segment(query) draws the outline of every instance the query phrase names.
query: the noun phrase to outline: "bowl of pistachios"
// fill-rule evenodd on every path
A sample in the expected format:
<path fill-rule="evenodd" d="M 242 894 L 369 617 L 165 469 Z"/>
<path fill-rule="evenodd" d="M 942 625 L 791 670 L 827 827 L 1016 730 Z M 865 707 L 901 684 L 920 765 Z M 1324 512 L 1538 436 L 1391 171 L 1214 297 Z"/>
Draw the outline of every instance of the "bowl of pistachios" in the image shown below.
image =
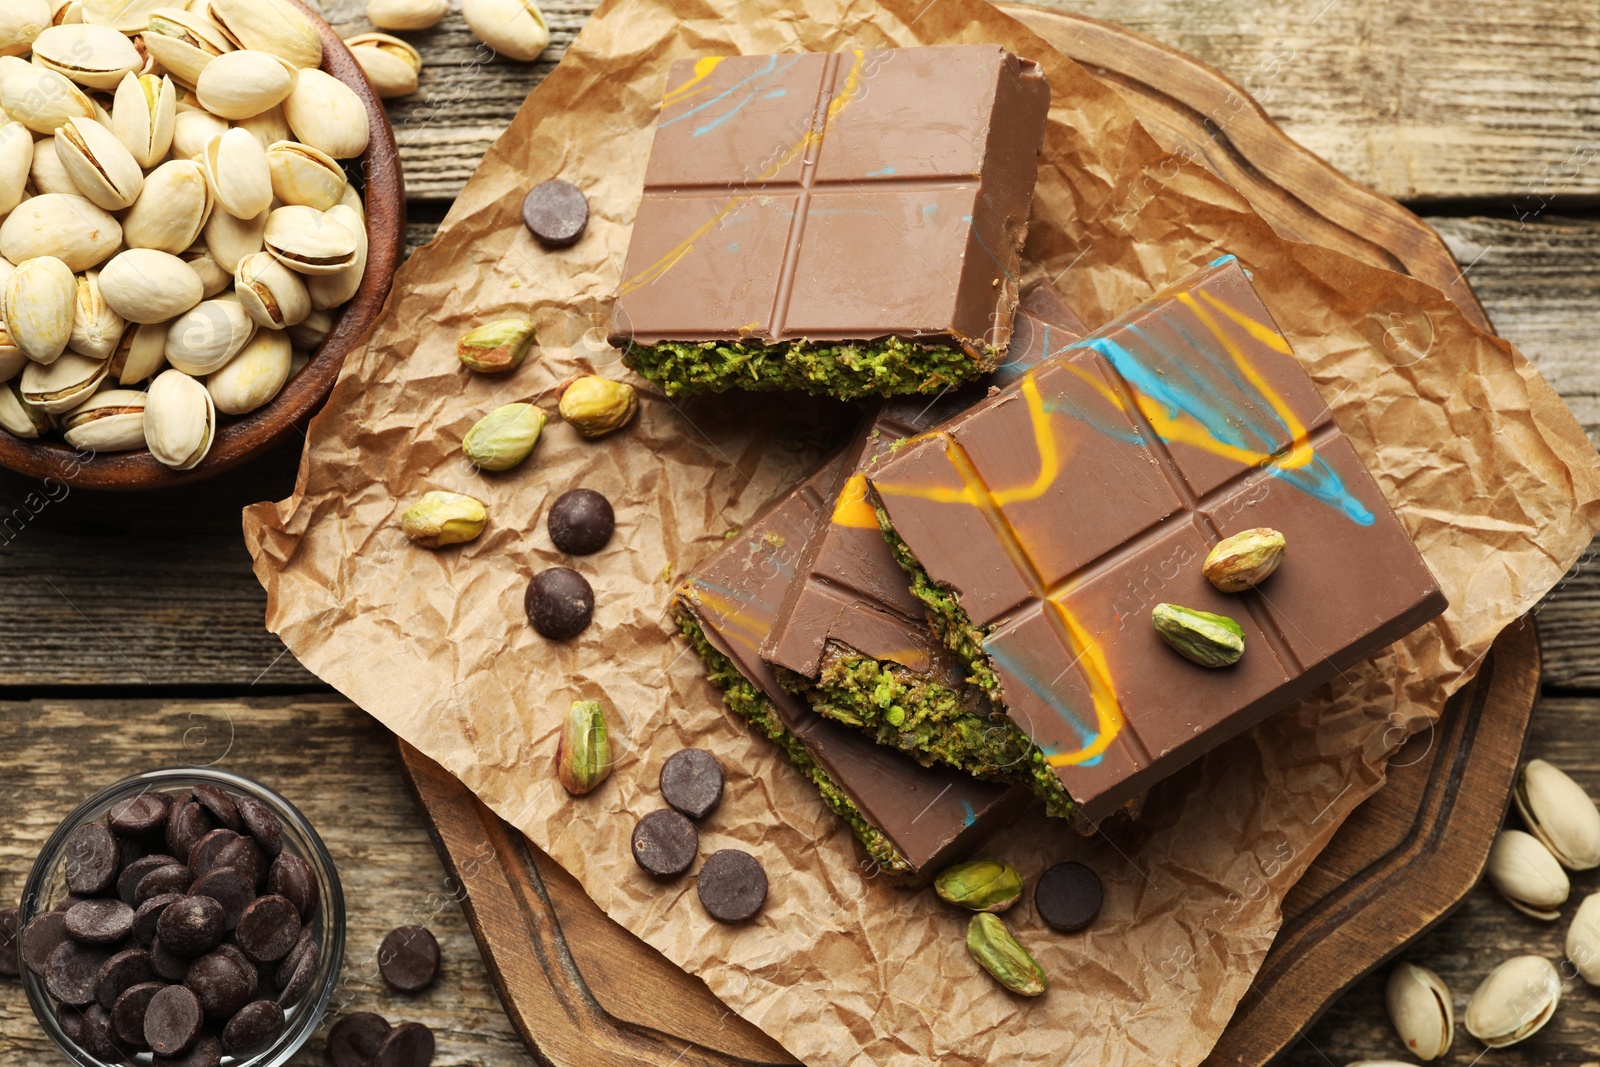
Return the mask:
<path fill-rule="evenodd" d="M 403 245 L 404 191 L 392 130 L 362 68 L 328 25 L 297 0 L 209 0 L 170 7 L 116 0 L 7 0 L 0 21 L 0 464 L 32 476 L 85 487 L 140 488 L 180 484 L 225 470 L 269 448 L 307 419 L 325 400 L 348 353 L 366 336 L 386 298 Z"/>

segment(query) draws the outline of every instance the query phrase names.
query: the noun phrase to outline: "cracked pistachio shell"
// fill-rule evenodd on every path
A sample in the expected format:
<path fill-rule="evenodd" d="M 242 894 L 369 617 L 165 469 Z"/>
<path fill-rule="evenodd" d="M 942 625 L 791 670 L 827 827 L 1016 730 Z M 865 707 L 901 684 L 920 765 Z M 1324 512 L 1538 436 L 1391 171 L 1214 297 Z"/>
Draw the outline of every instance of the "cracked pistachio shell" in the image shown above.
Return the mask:
<path fill-rule="evenodd" d="M 1571 887 L 1566 873 L 1547 847 L 1530 834 L 1516 830 L 1502 830 L 1491 847 L 1486 867 L 1486 877 L 1514 908 L 1536 919 L 1553 922 L 1559 916 L 1559 908 L 1568 898 Z"/>
<path fill-rule="evenodd" d="M 1449 990 L 1436 973 L 1411 963 L 1400 963 L 1390 974 L 1386 988 L 1386 1004 L 1391 1021 L 1407 1051 L 1425 1061 L 1440 1058 L 1448 1052 L 1453 1038 L 1454 1026 L 1453 1006 Z"/>
<path fill-rule="evenodd" d="M 97 272 L 91 271 L 77 277 L 74 314 L 68 347 L 73 351 L 97 359 L 110 359 L 127 327 L 125 320 L 107 305 L 99 289 Z"/>
<path fill-rule="evenodd" d="M 196 243 L 213 209 L 213 194 L 202 167 L 190 160 L 179 159 L 166 161 L 146 176 L 144 192 L 123 217 L 124 243 L 130 247 L 153 249 L 181 256 Z"/>
<path fill-rule="evenodd" d="M 112 112 L 112 130 L 140 166 L 148 170 L 155 167 L 166 157 L 172 146 L 176 117 L 176 90 L 170 77 L 128 73 L 117 86 Z"/>
<path fill-rule="evenodd" d="M 264 237 L 265 249 L 291 269 L 306 275 L 332 275 L 356 264 L 361 237 L 332 215 L 309 207 L 292 205 L 273 210 L 268 217 Z"/>
<path fill-rule="evenodd" d="M 176 318 L 197 305 L 203 297 L 203 288 L 200 278 L 190 266 L 178 257 L 158 250 L 134 248 L 119 253 L 100 272 L 100 289 L 108 304 L 125 319 L 137 323 L 154 323 Z"/>
<path fill-rule="evenodd" d="M 154 458 L 165 465 L 178 470 L 188 470 L 199 464 L 210 450 L 214 436 L 216 417 L 213 399 L 202 383 L 181 371 L 170 369 L 161 373 L 149 386 L 145 415 L 146 444 Z"/>
<path fill-rule="evenodd" d="M 313 310 L 302 323 L 288 328 L 287 332 L 294 346 L 309 352 L 317 349 L 331 332 L 334 324 L 333 318 L 327 311 Z"/>
<path fill-rule="evenodd" d="M 68 266 L 56 257 L 43 256 L 25 260 L 19 264 L 6 283 L 0 303 L 0 316 L 5 322 L 13 343 L 35 364 L 48 364 L 59 360 L 70 340 L 76 299 L 76 280 Z"/>
<path fill-rule="evenodd" d="M 283 103 L 285 117 L 297 140 L 320 150 L 337 160 L 359 157 L 366 149 L 370 138 L 370 120 L 364 103 L 354 90 L 336 78 L 319 70 L 302 70 L 292 93 Z"/>
<path fill-rule="evenodd" d="M 37 194 L 69 195 L 82 199 L 76 184 L 60 161 L 56 148 L 54 135 L 41 138 L 35 142 L 33 163 L 29 174 Z"/>
<path fill-rule="evenodd" d="M 122 243 L 122 228 L 113 216 L 81 196 L 50 193 L 29 198 L 10 213 L 0 225 L 0 255 L 14 263 L 41 256 L 53 256 L 60 259 L 73 271 L 84 271 L 97 266 L 113 254 Z"/>
<path fill-rule="evenodd" d="M 78 24 L 84 21 L 82 16 L 83 0 L 48 0 L 52 9 L 51 24 L 56 25 Z"/>
<path fill-rule="evenodd" d="M 227 122 L 202 110 L 190 109 L 179 109 L 175 115 L 170 153 L 173 158 L 203 162 L 206 147 L 212 139 L 225 133 L 231 128 Z"/>
<path fill-rule="evenodd" d="M 423 63 L 420 53 L 406 41 L 383 33 L 363 33 L 346 39 L 347 45 L 380 98 L 389 99 L 408 95 L 417 89 Z"/>
<path fill-rule="evenodd" d="M 51 9 L 47 0 L 6 0 L 5 4 L 0 4 L 0 56 L 21 56 L 29 52 L 35 39 L 51 24 Z"/>
<path fill-rule="evenodd" d="M 1566 955 L 1584 981 L 1593 986 L 1600 986 L 1600 893 L 1594 893 L 1587 896 L 1579 905 L 1567 933 L 1564 946 Z"/>
<path fill-rule="evenodd" d="M 235 277 L 222 269 L 205 244 L 193 244 L 179 256 L 201 277 L 203 298 L 208 299 L 223 293 L 233 285 Z"/>
<path fill-rule="evenodd" d="M 226 119 L 239 120 L 250 118 L 278 105 L 288 97 L 296 82 L 296 70 L 279 57 L 262 51 L 243 49 L 219 55 L 202 71 L 195 87 L 198 100 L 207 111 Z"/>
<path fill-rule="evenodd" d="M 470 496 L 444 491 L 431 491 L 401 514 L 401 525 L 406 536 L 416 544 L 429 548 L 438 548 L 475 539 L 485 528 L 488 515 L 484 504 Z"/>
<path fill-rule="evenodd" d="M 22 395 L 20 381 L 12 380 L 0 385 L 0 426 L 15 436 L 30 439 L 35 438 L 50 429 L 50 419 L 48 415 L 25 401 Z"/>
<path fill-rule="evenodd" d="M 449 10 L 448 0 L 368 0 L 366 8 L 367 17 L 374 25 L 383 29 L 402 30 L 419 30 L 431 28 L 443 19 Z"/>
<path fill-rule="evenodd" d="M 253 135 L 247 130 L 234 128 L 208 142 L 201 162 L 217 203 L 223 210 L 239 219 L 253 219 L 272 206 L 271 174 L 265 151 Z"/>
<path fill-rule="evenodd" d="M 310 19 L 289 0 L 211 0 L 206 10 L 208 17 L 221 28 L 230 40 L 241 48 L 266 51 L 285 59 L 301 70 L 320 66 L 322 59 L 322 43 L 320 34 Z"/>
<path fill-rule="evenodd" d="M 143 190 L 144 178 L 142 169 L 129 151 L 106 126 L 95 120 L 77 117 L 55 131 L 55 147 L 58 158 L 81 193 L 89 200 L 107 211 L 118 211 L 131 207 Z"/>
<path fill-rule="evenodd" d="M 292 358 L 292 347 L 286 335 L 275 330 L 261 330 L 225 366 L 209 375 L 205 383 L 218 410 L 226 414 L 239 415 L 252 411 L 271 401 L 282 389 L 290 374 Z"/>
<path fill-rule="evenodd" d="M 108 373 L 108 362 L 68 351 L 49 364 L 31 363 L 24 370 L 20 380 L 23 399 L 43 411 L 56 416 L 69 411 L 95 392 Z"/>
<path fill-rule="evenodd" d="M 531 61 L 537 58 L 549 44 L 550 36 L 545 19 L 535 0 L 463 0 L 461 12 L 472 33 L 482 42 L 500 54 L 515 60 Z"/>
<path fill-rule="evenodd" d="M 133 385 L 151 378 L 165 367 L 165 346 L 168 323 L 131 324 L 124 332 L 109 361 L 108 376 L 124 386 Z"/>
<path fill-rule="evenodd" d="M 336 160 L 317 149 L 294 141 L 281 140 L 271 144 L 266 150 L 273 193 L 284 205 L 302 205 L 325 211 L 341 203 L 348 183 L 344 172 Z"/>
<path fill-rule="evenodd" d="M 547 422 L 547 414 L 534 405 L 525 403 L 513 403 L 497 408 L 477 421 L 463 438 L 462 451 L 465 458 L 479 469 L 493 471 L 509 470 L 524 461 L 533 451 Z"/>
<path fill-rule="evenodd" d="M 1469 1000 L 1464 1020 L 1469 1033 L 1490 1048 L 1502 1048 L 1522 1041 L 1543 1027 L 1553 1016 L 1560 999 L 1561 979 L 1554 965 L 1543 957 L 1528 955 L 1507 960 L 1494 969 L 1482 982 Z"/>
<path fill-rule="evenodd" d="M 0 104 L 10 119 L 21 122 L 35 133 L 48 135 L 74 117 L 96 118 L 95 106 L 78 86 L 58 72 L 19 61 L 13 64 L 8 62 L 0 75 Z"/>
<path fill-rule="evenodd" d="M 238 300 L 226 296 L 201 302 L 174 320 L 168 328 L 164 357 L 173 368 L 194 376 L 204 376 L 220 369 L 238 354 L 255 334 L 257 328 Z"/>
<path fill-rule="evenodd" d="M 43 31 L 34 42 L 33 59 L 36 64 L 53 71 L 86 88 L 103 91 L 113 91 L 126 73 L 139 71 L 144 65 L 144 58 L 127 35 L 109 26 L 86 24 L 52 26 Z"/>
<path fill-rule="evenodd" d="M 81 15 L 83 22 L 111 27 L 126 34 L 138 33 L 146 28 L 151 14 L 169 4 L 172 0 L 81 0 Z"/>
<path fill-rule="evenodd" d="M 206 66 L 219 55 L 233 50 L 234 46 L 221 29 L 199 14 L 172 7 L 165 7 L 152 12 L 142 39 L 149 54 L 177 79 L 193 87 Z"/>
<path fill-rule="evenodd" d="M 218 266 L 231 277 L 242 259 L 264 249 L 264 236 L 269 213 L 264 211 L 253 219 L 239 219 L 224 211 L 214 211 L 204 230 L 204 243 Z"/>
<path fill-rule="evenodd" d="M 30 131 L 19 122 L 9 122 L 0 126 L 0 216 L 4 216 L 16 208 L 25 198 L 34 155 L 34 142 Z"/>
<path fill-rule="evenodd" d="M 608 778 L 613 768 L 613 757 L 606 720 L 600 702 L 593 700 L 572 701 L 558 742 L 557 755 L 557 773 L 559 782 L 569 794 L 576 796 L 590 793 Z"/>
<path fill-rule="evenodd" d="M 1514 793 L 1515 804 L 1530 832 L 1544 844 L 1561 865 L 1571 870 L 1588 870 L 1600 866 L 1600 810 L 1580 785 L 1558 768 L 1544 760 L 1534 759 L 1525 763 L 1519 773 Z"/>
<path fill-rule="evenodd" d="M 61 424 L 66 442 L 74 448 L 95 452 L 125 451 L 145 447 L 144 430 L 144 411 L 147 398 L 141 390 L 111 389 L 98 392 L 63 416 Z"/>
<path fill-rule="evenodd" d="M 355 235 L 357 247 L 349 265 L 334 274 L 307 277 L 307 285 L 313 308 L 320 310 L 327 310 L 340 306 L 355 296 L 364 277 L 368 254 L 368 244 L 365 223 L 360 213 L 341 203 L 328 210 L 326 216 Z"/>
<path fill-rule="evenodd" d="M 290 139 L 291 135 L 281 104 L 249 118 L 235 122 L 235 126 L 249 131 L 265 149 L 278 142 Z"/>
<path fill-rule="evenodd" d="M 592 438 L 601 436 L 622 428 L 632 419 L 637 409 L 637 394 L 631 385 L 592 375 L 579 377 L 562 392 L 557 408 L 563 419 L 573 426 L 581 436 Z"/>
<path fill-rule="evenodd" d="M 239 302 L 251 319 L 261 326 L 276 331 L 302 323 L 312 311 L 310 295 L 301 276 L 290 270 L 268 253 L 260 252 L 241 260 L 235 276 L 235 287 Z"/>
<path fill-rule="evenodd" d="M 1025 886 L 1019 873 L 1010 865 L 990 860 L 973 860 L 956 864 L 947 868 L 936 877 L 934 885 L 937 895 L 947 902 L 976 911 L 989 912 L 1004 912 L 1019 900 Z"/>

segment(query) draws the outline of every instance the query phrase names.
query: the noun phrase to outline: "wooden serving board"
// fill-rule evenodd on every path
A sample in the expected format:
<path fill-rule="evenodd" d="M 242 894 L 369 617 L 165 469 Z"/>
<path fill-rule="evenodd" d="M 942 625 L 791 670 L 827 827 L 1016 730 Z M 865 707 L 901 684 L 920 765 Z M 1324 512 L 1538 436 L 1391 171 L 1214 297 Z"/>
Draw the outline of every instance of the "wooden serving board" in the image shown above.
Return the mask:
<path fill-rule="evenodd" d="M 1352 815 L 1285 900 L 1283 928 L 1208 1064 L 1263 1065 L 1296 1040 L 1337 995 L 1448 913 L 1475 883 L 1503 816 L 1538 688 L 1540 647 L 1531 621 L 1503 632 L 1474 682 L 1450 701 L 1437 725 L 1409 740 L 1391 762 L 1387 785 Z M 609 919 L 562 868 L 503 822 L 442 768 L 402 742 L 403 767 L 447 868 L 463 889 L 463 905 L 509 1017 L 539 1062 L 564 1067 L 784 1064 L 795 1062 L 776 1043 L 727 1009 L 706 987 Z M 1392 200 L 1359 186 L 1289 139 L 1241 87 L 1188 56 L 1108 23 L 1018 4 L 1000 5 L 1119 90 L 1162 146 L 1208 167 L 1232 183 L 1280 233 L 1415 276 L 1445 291 L 1476 326 L 1493 329 L 1445 244 L 1431 228 Z"/>

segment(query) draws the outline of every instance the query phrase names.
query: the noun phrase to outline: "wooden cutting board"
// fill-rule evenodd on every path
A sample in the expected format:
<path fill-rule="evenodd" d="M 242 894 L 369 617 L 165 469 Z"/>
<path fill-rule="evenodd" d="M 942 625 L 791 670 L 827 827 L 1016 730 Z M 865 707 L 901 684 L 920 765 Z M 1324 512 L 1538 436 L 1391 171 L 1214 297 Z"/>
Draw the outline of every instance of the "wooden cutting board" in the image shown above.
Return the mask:
<path fill-rule="evenodd" d="M 1409 740 L 1391 762 L 1388 784 L 1353 814 L 1285 900 L 1283 928 L 1208 1064 L 1260 1065 L 1291 1044 L 1340 992 L 1450 912 L 1477 880 L 1505 809 L 1538 687 L 1540 647 L 1531 621 L 1502 633 L 1475 682 L 1452 699 L 1437 725 Z M 781 1047 L 727 1009 L 706 987 L 609 919 L 562 868 L 488 810 L 442 768 L 402 742 L 403 767 L 447 867 L 462 889 L 463 905 L 508 1015 L 538 1061 L 558 1067 L 676 1066 L 794 1063 Z M 1208 167 L 1232 183 L 1279 232 L 1415 276 L 1441 289 L 1481 328 L 1493 330 L 1454 259 L 1436 232 L 1398 204 L 1355 184 L 1286 137 L 1242 88 L 1190 57 L 1108 23 L 1021 5 L 1000 5 L 1117 89 L 1163 146 Z"/>

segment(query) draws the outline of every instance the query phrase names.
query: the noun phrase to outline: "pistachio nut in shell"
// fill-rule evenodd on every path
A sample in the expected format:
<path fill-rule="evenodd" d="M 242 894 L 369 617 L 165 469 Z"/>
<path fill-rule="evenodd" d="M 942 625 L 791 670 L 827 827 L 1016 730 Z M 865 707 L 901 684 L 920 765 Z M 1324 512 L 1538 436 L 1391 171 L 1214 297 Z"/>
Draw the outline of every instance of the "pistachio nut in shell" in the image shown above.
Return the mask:
<path fill-rule="evenodd" d="M 36 194 L 66 194 L 82 199 L 81 194 L 71 176 L 61 163 L 56 148 L 55 139 L 53 135 L 35 141 L 34 157 L 30 175 Z"/>
<path fill-rule="evenodd" d="M 284 114 L 297 140 L 320 150 L 336 159 L 352 159 L 365 152 L 370 138 L 370 120 L 364 103 L 356 92 L 333 76 L 314 69 L 301 71 L 295 87 L 283 104 Z"/>
<path fill-rule="evenodd" d="M 30 363 L 20 378 L 23 400 L 53 416 L 71 410 L 94 393 L 108 372 L 107 362 L 68 351 L 49 364 Z"/>
<path fill-rule="evenodd" d="M 989 912 L 978 912 L 969 923 L 966 942 L 970 954 L 1005 988 L 1024 996 L 1040 996 L 1047 990 L 1048 982 L 1044 972 L 1015 938 L 1002 918 Z"/>
<path fill-rule="evenodd" d="M 18 206 L 25 198 L 34 154 L 34 142 L 30 131 L 19 122 L 9 122 L 0 126 L 0 216 L 6 215 Z"/>
<path fill-rule="evenodd" d="M 280 140 L 270 145 L 266 151 L 274 194 L 284 205 L 302 205 L 325 211 L 338 205 L 343 198 L 348 182 L 344 172 L 336 160 L 317 149 L 294 141 Z"/>
<path fill-rule="evenodd" d="M 66 77 L 55 71 L 25 63 L 7 65 L 0 73 L 0 106 L 11 120 L 19 121 L 35 133 L 48 135 L 73 117 L 96 118 L 96 111 L 88 97 Z"/>
<path fill-rule="evenodd" d="M 633 417 L 637 409 L 637 395 L 632 385 L 592 375 L 584 375 L 571 382 L 561 394 L 558 406 L 559 414 L 582 436 L 591 438 L 602 436 L 624 427 Z"/>
<path fill-rule="evenodd" d="M 197 377 L 219 370 L 237 355 L 256 333 L 257 328 L 239 300 L 225 296 L 203 301 L 171 322 L 168 328 L 165 350 L 166 361 L 174 368 Z"/>
<path fill-rule="evenodd" d="M 15 436 L 27 439 L 36 438 L 50 428 L 50 417 L 45 413 L 23 400 L 20 381 L 14 379 L 0 385 L 0 427 Z"/>
<path fill-rule="evenodd" d="M 233 286 L 234 276 L 223 270 L 207 246 L 203 244 L 193 244 L 179 257 L 192 268 L 201 279 L 203 288 L 203 297 L 207 299 L 217 296 Z"/>
<path fill-rule="evenodd" d="M 47 0 L 7 0 L 0 8 L 0 56 L 22 56 L 30 51 L 34 40 L 51 24 L 51 8 Z"/>
<path fill-rule="evenodd" d="M 245 257 L 264 250 L 264 236 L 269 213 L 264 211 L 253 219 L 239 219 L 224 211 L 214 211 L 203 232 L 204 243 L 218 267 L 230 277 L 234 274 L 240 261 Z"/>
<path fill-rule="evenodd" d="M 1570 870 L 1588 870 L 1600 866 L 1600 811 L 1581 785 L 1552 764 L 1539 758 L 1525 763 L 1519 772 L 1513 796 L 1517 808 L 1530 832 L 1544 844 L 1560 864 Z"/>
<path fill-rule="evenodd" d="M 558 741 L 556 761 L 558 780 L 568 793 L 575 796 L 589 794 L 607 779 L 614 767 L 608 728 L 601 703 L 594 700 L 572 701 Z"/>
<path fill-rule="evenodd" d="M 0 319 L 0 382 L 7 382 L 19 375 L 30 361 L 24 352 L 13 343 L 11 336 L 3 321 Z M 3 292 L 3 285 L 0 285 L 0 292 Z"/>
<path fill-rule="evenodd" d="M 1564 947 L 1567 959 L 1571 961 L 1578 974 L 1584 981 L 1593 986 L 1600 986 L 1600 893 L 1591 893 L 1581 902 L 1575 913 L 1567 932 Z"/>
<path fill-rule="evenodd" d="M 1453 1038 L 1454 1026 L 1453 1005 L 1449 990 L 1439 976 L 1429 969 L 1408 963 L 1399 963 L 1391 973 L 1386 986 L 1386 1003 L 1390 1018 L 1402 1042 L 1410 1053 L 1425 1061 L 1440 1058 L 1448 1052 Z"/>
<path fill-rule="evenodd" d="M 265 150 L 275 143 L 291 139 L 291 134 L 281 104 L 251 117 L 237 121 L 234 125 L 251 133 Z"/>
<path fill-rule="evenodd" d="M 357 246 L 349 264 L 337 273 L 307 277 L 307 286 L 313 307 L 320 310 L 328 310 L 342 305 L 352 299 L 360 287 L 365 273 L 368 255 L 368 243 L 365 223 L 360 213 L 342 203 L 325 212 L 327 218 L 339 224 L 356 236 Z"/>
<path fill-rule="evenodd" d="M 1214 587 L 1223 592 L 1236 593 L 1256 586 L 1272 575 L 1283 560 L 1286 548 L 1286 539 L 1282 533 L 1274 529 L 1263 527 L 1245 530 L 1225 538 L 1213 547 L 1203 562 L 1202 571 Z"/>
<path fill-rule="evenodd" d="M 255 137 L 246 130 L 234 128 L 208 142 L 201 161 L 217 204 L 238 219 L 252 219 L 268 209 L 272 202 L 271 174 L 265 151 Z"/>
<path fill-rule="evenodd" d="M 292 205 L 273 210 L 268 217 L 263 239 L 266 250 L 292 270 L 308 275 L 330 275 L 339 273 L 356 262 L 361 236 L 328 214 L 305 206 Z"/>
<path fill-rule="evenodd" d="M 99 289 L 97 272 L 91 271 L 77 277 L 74 315 L 68 347 L 77 353 L 99 359 L 109 359 L 115 351 L 127 325 L 124 319 L 107 305 Z"/>
<path fill-rule="evenodd" d="M 172 2 L 169 0 L 81 0 L 81 13 L 84 22 L 111 27 L 123 33 L 132 34 L 146 29 L 151 13 Z"/>
<path fill-rule="evenodd" d="M 534 61 L 549 44 L 550 34 L 544 17 L 535 0 L 463 0 L 461 12 L 472 33 L 497 53 L 519 61 Z"/>
<path fill-rule="evenodd" d="M 535 339 L 536 329 L 530 321 L 519 319 L 506 319 L 492 322 L 476 327 L 461 337 L 457 347 L 458 358 L 468 369 L 482 373 L 504 373 L 515 369 L 522 363 Z"/>
<path fill-rule="evenodd" d="M 298 7 L 286 0 L 210 0 L 207 13 L 232 42 L 243 48 L 267 51 L 287 60 L 294 66 L 303 69 L 320 67 L 322 59 L 322 39 L 314 24 Z"/>
<path fill-rule="evenodd" d="M 126 213 L 122 221 L 124 241 L 128 247 L 153 249 L 181 256 L 195 244 L 211 214 L 214 202 L 210 185 L 201 166 L 192 160 L 176 159 L 162 163 L 145 178 L 145 191 Z"/>
<path fill-rule="evenodd" d="M 124 332 L 109 362 L 108 377 L 125 386 L 137 384 L 154 376 L 165 367 L 166 323 L 132 324 Z"/>
<path fill-rule="evenodd" d="M 1485 978 L 1469 1000 L 1464 1019 L 1467 1031 L 1489 1048 L 1505 1047 L 1524 1040 L 1543 1027 L 1553 1015 L 1559 1003 L 1561 992 L 1561 980 L 1555 966 L 1543 957 L 1529 955 L 1512 958 L 1500 964 Z"/>
<path fill-rule="evenodd" d="M 93 452 L 126 451 L 145 447 L 143 419 L 147 396 L 140 390 L 111 389 L 99 391 L 61 417 L 61 423 L 67 443 L 77 449 Z"/>
<path fill-rule="evenodd" d="M 152 249 L 126 249 L 111 259 L 100 272 L 100 291 L 111 308 L 124 318 L 134 323 L 154 323 L 176 318 L 195 306 L 203 298 L 203 285 L 195 271 L 179 257 Z"/>
<path fill-rule="evenodd" d="M 257 324 L 270 330 L 281 330 L 304 321 L 312 310 L 310 295 L 301 276 L 287 268 L 268 253 L 260 252 L 241 260 L 235 278 L 235 288 L 239 302 L 245 311 Z"/>
<path fill-rule="evenodd" d="M 230 128 L 227 122 L 202 110 L 178 110 L 174 120 L 172 145 L 170 151 L 173 158 L 186 159 L 203 162 L 207 144 L 214 138 L 227 132 Z"/>
<path fill-rule="evenodd" d="M 1019 900 L 1025 887 L 1021 875 L 1010 865 L 991 860 L 978 859 L 955 864 L 941 872 L 935 879 L 934 886 L 937 895 L 946 902 L 975 911 L 999 913 L 1008 909 Z"/>
<path fill-rule="evenodd" d="M 377 33 L 357 34 L 345 40 L 347 45 L 380 98 L 389 99 L 406 96 L 416 91 L 423 63 L 420 53 L 407 42 L 387 34 Z"/>
<path fill-rule="evenodd" d="M 78 85 L 100 91 L 113 91 L 126 73 L 139 71 L 144 65 L 144 58 L 127 35 L 110 26 L 86 24 L 52 26 L 44 30 L 33 43 L 33 59 L 36 64 L 60 74 Z"/>
<path fill-rule="evenodd" d="M 292 350 L 288 337 L 280 331 L 260 330 L 227 364 L 207 377 L 205 383 L 218 410 L 227 414 L 240 415 L 253 411 L 272 400 L 282 389 L 290 374 Z"/>
<path fill-rule="evenodd" d="M 197 98 L 204 109 L 225 119 L 238 120 L 250 118 L 279 105 L 288 97 L 296 82 L 296 70 L 280 58 L 269 53 L 243 48 L 218 56 L 203 70 L 195 86 Z"/>
<path fill-rule="evenodd" d="M 449 10 L 448 0 L 368 0 L 366 7 L 367 17 L 374 25 L 383 29 L 406 30 L 419 30 L 431 28 L 443 19 Z"/>
<path fill-rule="evenodd" d="M 148 170 L 157 166 L 166 156 L 172 146 L 176 121 L 176 89 L 170 77 L 149 74 L 137 75 L 129 72 L 117 86 L 112 113 L 112 131 L 142 168 Z"/>
<path fill-rule="evenodd" d="M 0 317 L 5 323 L 13 344 L 24 352 L 34 363 L 47 364 L 59 359 L 70 341 L 76 297 L 76 279 L 65 263 L 55 257 L 41 256 L 20 262 L 6 283 L 0 302 Z"/>
<path fill-rule="evenodd" d="M 1503 830 L 1497 835 L 1489 854 L 1484 873 L 1490 882 L 1514 908 L 1536 919 L 1552 921 L 1559 917 L 1559 908 L 1567 900 L 1570 890 L 1569 879 L 1559 863 L 1544 844 L 1530 834 L 1516 830 Z"/>
<path fill-rule="evenodd" d="M 177 7 L 165 7 L 152 12 L 142 39 L 148 53 L 177 79 L 193 87 L 206 66 L 218 55 L 233 50 L 234 46 L 219 28 L 196 12 L 190 12 Z"/>
<path fill-rule="evenodd" d="M 480 535 L 487 522 L 487 510 L 483 504 L 470 496 L 444 491 L 431 491 L 402 513 L 401 526 L 407 537 L 423 547 L 434 548 L 470 541 Z"/>
<path fill-rule="evenodd" d="M 130 207 L 141 193 L 144 180 L 143 171 L 128 150 L 107 127 L 94 120 L 75 117 L 56 130 L 54 143 L 58 159 L 82 194 L 93 203 L 108 211 L 118 211 Z"/>
<path fill-rule="evenodd" d="M 49 193 L 28 198 L 0 222 L 0 255 L 14 263 L 40 256 L 53 256 L 60 259 L 73 271 L 83 271 L 96 267 L 112 256 L 123 242 L 122 227 L 114 216 L 80 196 Z"/>
<path fill-rule="evenodd" d="M 1242 626 L 1229 617 L 1169 603 L 1160 603 L 1152 611 L 1152 622 L 1158 634 L 1167 645 L 1192 662 L 1208 668 L 1226 667 L 1238 662 L 1245 650 Z"/>
<path fill-rule="evenodd" d="M 503 471 L 516 466 L 527 458 L 537 444 L 547 420 L 545 412 L 534 405 L 526 403 L 512 403 L 495 409 L 476 422 L 463 439 L 462 450 L 464 457 L 480 470 Z"/>
<path fill-rule="evenodd" d="M 188 470 L 199 464 L 209 452 L 214 438 L 216 418 L 212 397 L 201 382 L 177 370 L 171 368 L 157 376 L 148 389 L 145 416 L 146 445 L 155 459 L 173 469 Z"/>
<path fill-rule="evenodd" d="M 333 317 L 326 311 L 313 310 L 302 323 L 289 327 L 287 331 L 293 344 L 298 348 L 310 351 L 317 350 L 332 331 L 334 323 Z"/>

